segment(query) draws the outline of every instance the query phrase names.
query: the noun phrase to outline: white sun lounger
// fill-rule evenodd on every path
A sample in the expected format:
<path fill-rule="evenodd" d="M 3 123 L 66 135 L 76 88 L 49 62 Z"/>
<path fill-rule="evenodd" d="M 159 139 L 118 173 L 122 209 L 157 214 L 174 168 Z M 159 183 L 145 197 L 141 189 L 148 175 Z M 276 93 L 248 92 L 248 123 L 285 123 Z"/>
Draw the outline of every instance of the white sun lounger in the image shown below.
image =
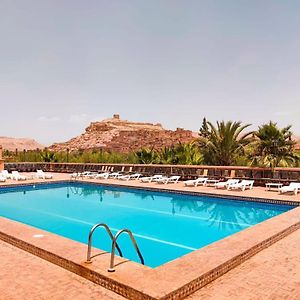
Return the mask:
<path fill-rule="evenodd" d="M 185 186 L 195 186 L 195 187 L 202 184 L 202 185 L 206 185 L 206 183 L 208 179 L 207 177 L 202 177 L 198 178 L 194 180 L 188 180 L 184 182 Z"/>
<path fill-rule="evenodd" d="M 7 179 L 12 179 L 12 174 L 11 174 L 6 170 L 2 170 L 0 176 L 1 176 Z"/>
<path fill-rule="evenodd" d="M 237 179 L 228 179 L 228 180 L 224 182 L 219 182 L 214 184 L 215 188 L 227 188 L 231 185 L 236 184 L 240 181 Z"/>
<path fill-rule="evenodd" d="M 228 185 L 227 188 L 228 190 L 233 189 L 241 189 L 243 191 L 247 188 L 251 189 L 253 188 L 254 180 L 242 180 L 242 181 L 237 183 Z"/>
<path fill-rule="evenodd" d="M 75 172 L 71 174 L 70 175 L 71 179 L 83 177 L 83 175 L 84 173 L 79 172 Z"/>
<path fill-rule="evenodd" d="M 138 178 L 142 175 L 139 173 L 134 173 L 136 174 L 127 175 L 123 175 L 116 178 L 120 180 L 124 180 L 128 181 L 132 179 L 140 179 Z"/>
<path fill-rule="evenodd" d="M 288 186 L 284 186 L 280 188 L 279 189 L 279 193 L 293 192 L 296 195 L 300 189 L 300 183 L 296 182 L 294 182 L 290 183 Z"/>
<path fill-rule="evenodd" d="M 70 174 L 71 178 L 93 178 L 99 173 L 88 171 L 84 171 L 86 172 L 79 172 L 75 173 L 77 172 L 71 174 L 71 176 Z"/>
<path fill-rule="evenodd" d="M 90 171 L 86 171 L 82 173 L 78 176 L 80 176 L 84 178 L 95 178 L 97 174 L 99 173 Z"/>
<path fill-rule="evenodd" d="M 36 177 L 39 179 L 52 179 L 53 177 L 53 175 L 51 174 L 47 174 L 42 170 L 37 170 L 36 173 Z"/>
<path fill-rule="evenodd" d="M 19 174 L 19 172 L 17 171 L 12 171 L 12 179 L 17 180 L 17 181 L 20 180 L 25 180 L 27 179 L 26 176 Z"/>
<path fill-rule="evenodd" d="M 107 172 L 103 173 L 101 173 L 96 175 L 94 178 L 97 179 L 108 179 L 109 173 Z"/>
<path fill-rule="evenodd" d="M 124 175 L 120 172 L 111 172 L 113 173 L 109 173 L 108 178 L 112 178 L 115 179 L 119 177 L 119 176 L 123 176 Z"/>
<path fill-rule="evenodd" d="M 146 182 L 148 183 L 156 180 L 157 179 L 161 178 L 164 176 L 162 175 L 155 175 L 151 176 L 145 177 L 140 178 L 140 181 L 146 183 Z"/>
<path fill-rule="evenodd" d="M 155 180 L 158 183 L 164 184 L 173 183 L 177 183 L 180 178 L 180 176 L 173 176 L 169 177 L 165 177 L 159 178 Z"/>
<path fill-rule="evenodd" d="M 141 178 L 140 181 L 143 182 L 149 182 L 156 181 L 158 179 L 163 177 L 163 175 L 157 174 L 159 175 L 155 175 Z"/>
<path fill-rule="evenodd" d="M 6 178 L 0 174 L 0 182 L 5 182 L 6 180 Z"/>

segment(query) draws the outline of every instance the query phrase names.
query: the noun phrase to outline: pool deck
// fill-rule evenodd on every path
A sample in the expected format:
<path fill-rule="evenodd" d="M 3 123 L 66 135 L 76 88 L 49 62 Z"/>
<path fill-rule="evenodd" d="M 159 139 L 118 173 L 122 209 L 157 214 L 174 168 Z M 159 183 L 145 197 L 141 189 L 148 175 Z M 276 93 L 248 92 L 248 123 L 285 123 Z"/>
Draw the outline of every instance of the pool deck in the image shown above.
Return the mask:
<path fill-rule="evenodd" d="M 119 281 L 126 286 L 132 286 L 150 297 L 143 298 L 143 293 L 139 299 L 171 299 L 170 291 L 177 290 L 188 282 L 194 281 L 195 288 L 191 287 L 190 294 L 201 285 L 199 280 L 195 282 L 197 274 L 206 273 L 223 263 L 231 257 L 238 257 L 239 253 L 244 253 L 247 257 L 226 270 L 218 270 L 222 276 L 217 278 L 212 276 L 214 280 L 192 294 L 188 299 L 242 299 L 259 299 L 299 299 L 300 281 L 300 254 L 298 250 L 300 241 L 300 232 L 298 224 L 300 220 L 300 207 L 289 212 L 257 225 L 231 237 L 196 251 L 182 258 L 155 269 L 150 269 L 134 263 L 120 264 L 116 273 L 109 275 L 111 280 Z M 71 288 L 78 292 L 78 297 L 72 297 L 78 299 L 92 299 L 96 297 L 100 299 L 125 299 L 120 296 L 81 277 L 29 253 L 0 241 L 0 252 L 3 257 L 9 257 L 0 266 L 4 271 L 0 276 L 0 289 L 6 288 L 7 292 L 5 299 L 22 299 L 17 296 L 27 294 L 26 299 L 66 299 Z M 107 184 L 113 184 L 137 187 L 165 189 L 179 191 L 197 192 L 207 194 L 228 195 L 264 199 L 270 199 L 286 201 L 300 202 L 300 195 L 280 195 L 276 192 L 271 192 L 259 187 L 242 192 L 238 191 L 217 190 L 212 187 L 184 187 L 184 183 L 161 185 L 156 183 L 144 184 L 137 181 L 123 181 L 108 179 L 110 180 L 81 180 Z M 56 251 L 61 245 L 61 251 L 67 251 L 74 261 L 82 261 L 87 247 L 73 241 L 70 249 L 66 249 L 67 245 L 63 239 L 48 233 L 49 243 L 46 250 Z M 29 228 L 26 234 L 21 230 L 28 226 L 15 222 L 0 219 L 1 226 L 8 233 L 22 240 L 30 241 L 37 247 L 45 247 L 40 239 L 32 239 L 32 234 L 41 231 Z M 108 257 L 104 255 L 95 260 L 94 266 L 88 267 L 93 270 L 97 269 L 102 275 L 106 273 Z M 46 282 L 48 274 L 53 277 L 53 284 L 41 284 L 42 287 L 36 287 L 32 281 Z M 282 233 L 274 241 L 267 243 L 260 249 L 254 248 L 268 240 L 269 235 L 276 236 L 278 232 Z M 66 174 L 55 174 L 54 180 L 46 180 L 50 182 L 56 180 L 69 180 L 70 176 Z M 16 272 L 20 274 L 18 287 L 12 278 L 16 278 Z M 0 185 L 24 183 L 9 181 Z M 26 182 L 45 182 L 45 180 L 37 180 L 33 179 Z M 55 288 L 55 276 L 59 287 L 59 293 Z M 156 283 L 162 280 L 166 282 L 161 286 Z M 244 251 L 248 249 L 257 249 L 250 253 Z M 254 234 L 259 236 L 259 240 L 254 239 Z M 180 299 L 178 295 L 174 294 L 174 299 Z M 132 296 L 127 297 L 131 299 L 138 299 Z M 37 294 L 31 291 L 35 288 Z M 177 275 L 180 268 L 180 276 Z M 30 232 L 29 237 L 25 235 Z M 52 245 L 50 239 L 54 241 Z"/>
<path fill-rule="evenodd" d="M 1 289 L 0 299 L 24 300 L 25 299 L 62 299 L 66 300 L 81 299 L 95 299 L 122 300 L 126 299 L 121 296 L 79 276 L 25 251 L 19 249 L 7 243 L 0 241 L 0 255 L 2 259 L 0 261 L 0 291 Z"/>
<path fill-rule="evenodd" d="M 260 252 L 234 269 L 225 274 L 187 298 L 188 300 L 207 299 L 241 299 L 245 300 L 249 299 L 300 299 L 300 253 L 299 249 L 300 241 L 300 230 L 297 230 L 268 248 Z"/>

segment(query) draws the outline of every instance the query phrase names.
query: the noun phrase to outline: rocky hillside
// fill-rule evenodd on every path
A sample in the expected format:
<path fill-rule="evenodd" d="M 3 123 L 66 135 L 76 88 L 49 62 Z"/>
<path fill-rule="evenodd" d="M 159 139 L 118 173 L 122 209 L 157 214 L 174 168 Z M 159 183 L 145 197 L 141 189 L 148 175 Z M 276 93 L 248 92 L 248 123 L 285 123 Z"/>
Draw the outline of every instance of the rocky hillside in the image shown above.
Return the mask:
<path fill-rule="evenodd" d="M 0 137 L 0 146 L 1 144 L 4 150 L 15 151 L 17 148 L 19 151 L 28 150 L 33 150 L 38 149 L 36 148 L 42 149 L 45 147 L 33 139 L 23 138 L 1 137 Z"/>
<path fill-rule="evenodd" d="M 295 145 L 296 150 L 300 150 L 300 137 L 299 136 L 295 136 L 294 138 L 296 141 L 296 147 Z"/>
<path fill-rule="evenodd" d="M 104 120 L 99 122 L 93 122 L 86 128 L 84 133 L 77 137 L 75 137 L 68 141 L 63 143 L 56 143 L 49 147 L 49 150 L 60 151 L 64 151 L 68 149 L 71 151 L 95 149 L 101 149 L 109 151 L 115 151 L 124 153 L 137 150 L 143 147 L 158 149 L 160 149 L 164 146 L 170 146 L 180 142 L 185 143 L 194 140 L 196 136 L 192 131 L 179 128 L 174 131 L 165 129 L 159 124 L 144 123 L 132 122 L 120 119 L 119 115 L 114 115 L 113 118 Z"/>

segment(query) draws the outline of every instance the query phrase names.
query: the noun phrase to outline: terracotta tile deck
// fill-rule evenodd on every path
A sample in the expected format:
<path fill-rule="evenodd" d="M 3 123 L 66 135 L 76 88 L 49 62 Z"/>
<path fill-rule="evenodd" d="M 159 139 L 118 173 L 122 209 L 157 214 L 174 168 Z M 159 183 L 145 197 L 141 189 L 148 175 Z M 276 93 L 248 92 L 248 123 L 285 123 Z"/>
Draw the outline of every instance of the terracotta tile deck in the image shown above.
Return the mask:
<path fill-rule="evenodd" d="M 0 241 L 0 294 L 0 300 L 17 300 L 21 299 L 34 300 L 50 299 L 57 300 L 62 299 L 66 300 L 71 299 L 81 300 L 88 299 L 119 300 L 126 299 L 116 294 L 81 277 L 42 259 L 19 249 L 4 242 Z"/>
<path fill-rule="evenodd" d="M 300 253 L 299 249 L 300 241 L 300 230 L 297 231 L 284 238 L 266 249 L 257 254 L 239 266 L 220 277 L 186 299 L 192 300 L 201 299 L 229 299 L 233 300 L 238 299 L 295 299 L 300 299 Z"/>
<path fill-rule="evenodd" d="M 300 285 L 300 255 L 296 255 L 300 239 L 300 229 L 286 237 L 258 254 L 192 295 L 189 299 L 283 299 L 300 299 L 299 292 L 294 289 Z M 216 259 L 220 264 L 228 256 L 235 255 L 258 242 L 256 238 L 262 239 L 267 238 L 269 234 L 274 234 L 282 229 L 295 223 L 299 224 L 300 208 L 284 216 L 280 216 L 258 225 L 254 228 L 250 228 L 230 238 L 230 248 L 227 239 L 222 240 L 218 245 L 211 245 L 202 250 L 197 250 L 189 255 L 189 260 L 179 259 L 164 266 L 151 270 L 141 270 L 148 279 L 143 281 L 135 274 L 127 270 L 126 264 L 122 265 L 116 273 L 110 276 L 126 284 L 133 284 L 139 290 L 144 291 L 156 299 L 158 295 L 167 295 L 172 289 L 176 289 L 197 277 L 198 273 L 203 274 L 216 265 Z M 136 181 L 102 180 L 88 180 L 91 181 L 112 184 L 196 192 L 212 194 L 241 196 L 257 198 L 264 198 L 300 202 L 300 195 L 280 195 L 276 192 L 269 192 L 260 187 L 242 192 L 237 191 L 217 190 L 211 187 L 186 188 L 183 183 L 164 185 L 159 185 L 155 183 L 143 184 Z M 41 273 L 48 272 L 43 263 L 38 263 L 36 268 L 29 267 L 29 272 L 21 276 L 23 293 L 30 293 L 34 287 L 30 280 L 23 279 L 34 277 Z M 70 276 L 71 280 L 58 285 L 65 291 L 62 298 L 55 298 L 56 289 L 49 287 L 48 297 L 43 298 L 39 297 L 34 299 L 62 299 L 74 285 L 74 291 L 82 288 Z M 8 277 L 14 278 L 16 272 L 11 267 L 17 255 L 20 264 L 32 264 L 16 252 L 10 264 L 0 265 L 0 269 L 4 269 Z M 78 276 L 38 258 L 11 246 L 7 246 L 34 259 L 54 267 L 77 278 Z M 84 287 L 91 283 L 89 298 L 72 297 L 76 299 L 94 299 L 94 284 L 80 278 Z M 109 291 L 105 296 L 97 295 L 97 299 L 124 299 Z M 69 174 L 55 174 L 54 180 L 70 180 Z M 13 283 L 6 282 L 3 285 L 2 273 L 0 273 L 0 291 L 1 285 L 8 286 Z M 80 256 L 72 251 L 72 256 L 78 260 L 77 255 L 81 260 L 82 250 L 79 249 Z M 26 182 L 14 182 L 10 179 L 6 184 L 18 184 Z M 56 251 L 58 243 L 48 246 Z M 39 265 L 45 267 L 44 272 L 37 269 Z M 23 238 L 22 230 L 18 230 L 18 235 Z M 8 295 L 5 299 L 25 299 L 23 298 L 12 298 Z M 124 270 L 124 274 L 132 273 L 129 277 L 121 275 Z M 211 253 L 215 253 L 214 258 L 207 261 L 208 257 L 212 258 Z M 163 285 L 153 284 L 165 280 Z M 4 258 L 2 252 L 3 241 L 0 247 L 0 252 Z M 10 285 L 10 290 L 15 290 L 14 285 Z M 3 223 L 9 230 L 10 224 Z M 38 181 L 36 180 L 27 180 L 27 183 Z M 177 276 L 180 268 L 181 276 Z M 99 287 L 103 293 L 105 288 Z M 220 252 L 220 245 L 224 246 Z M 45 180 L 37 180 L 43 183 Z M 195 262 L 198 267 L 195 270 Z M 114 296 L 120 298 L 108 298 Z M 98 263 L 102 262 L 99 257 Z M 105 260 L 104 266 L 108 265 Z M 135 268 L 139 269 L 138 264 Z M 101 267 L 101 263 L 97 268 Z M 280 288 L 276 288 L 279 284 Z M 0 300 L 2 296 L 0 292 Z"/>

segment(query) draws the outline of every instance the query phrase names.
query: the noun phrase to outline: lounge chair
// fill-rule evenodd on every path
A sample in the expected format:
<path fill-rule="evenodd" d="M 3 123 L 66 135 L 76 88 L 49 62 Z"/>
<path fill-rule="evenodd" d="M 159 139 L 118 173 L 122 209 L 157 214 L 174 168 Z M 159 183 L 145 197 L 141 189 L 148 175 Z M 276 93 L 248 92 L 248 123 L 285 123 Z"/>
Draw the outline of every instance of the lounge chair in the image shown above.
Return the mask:
<path fill-rule="evenodd" d="M 73 173 L 70 174 L 71 179 L 78 178 L 80 173 L 75 172 Z"/>
<path fill-rule="evenodd" d="M 161 178 L 164 176 L 162 175 L 154 175 L 152 176 L 144 177 L 140 178 L 140 181 L 144 183 L 148 183 L 156 180 L 157 179 Z"/>
<path fill-rule="evenodd" d="M 194 180 L 188 180 L 184 182 L 185 186 L 195 186 L 195 187 L 202 184 L 202 185 L 206 185 L 206 183 L 208 179 L 207 177 L 200 177 Z"/>
<path fill-rule="evenodd" d="M 12 179 L 15 180 L 19 181 L 20 180 L 25 180 L 28 178 L 25 176 L 18 173 L 20 172 L 16 171 L 12 171 Z"/>
<path fill-rule="evenodd" d="M 158 183 L 164 184 L 173 183 L 177 183 L 180 178 L 180 176 L 172 176 L 170 177 L 164 177 L 154 180 Z"/>
<path fill-rule="evenodd" d="M 115 179 L 119 177 L 120 176 L 121 176 L 125 175 L 120 172 L 111 172 L 113 173 L 109 173 L 108 178 L 112 178 Z"/>
<path fill-rule="evenodd" d="M 300 183 L 296 182 L 294 182 L 290 183 L 288 186 L 284 186 L 280 188 L 279 189 L 279 193 L 293 192 L 296 195 L 300 189 Z"/>
<path fill-rule="evenodd" d="M 0 182 L 5 182 L 6 181 L 6 177 L 5 177 L 1 175 L 0 176 Z"/>
<path fill-rule="evenodd" d="M 253 188 L 254 180 L 242 180 L 242 181 L 237 183 L 228 185 L 227 188 L 228 190 L 233 189 L 241 189 L 243 191 L 247 188 L 251 189 Z"/>
<path fill-rule="evenodd" d="M 118 176 L 117 179 L 121 180 L 125 180 L 128 181 L 132 179 L 140 179 L 138 178 L 142 175 L 139 173 L 135 173 L 135 174 Z"/>
<path fill-rule="evenodd" d="M 12 174 L 11 174 L 6 170 L 2 170 L 0 176 L 1 176 L 7 179 L 12 179 Z"/>
<path fill-rule="evenodd" d="M 95 178 L 98 173 L 96 172 L 86 171 L 82 173 L 79 173 L 79 176 L 83 178 Z"/>
<path fill-rule="evenodd" d="M 95 175 L 94 179 L 95 178 L 96 179 L 108 179 L 109 173 L 107 172 L 103 173 L 102 173 Z"/>
<path fill-rule="evenodd" d="M 237 184 L 239 181 L 239 179 L 228 179 L 228 180 L 224 182 L 225 181 L 221 182 L 215 183 L 215 188 L 227 188 L 227 190 L 229 186 L 235 184 Z"/>
<path fill-rule="evenodd" d="M 37 170 L 36 173 L 36 177 L 40 179 L 52 179 L 53 177 L 53 175 L 51 174 L 47 174 L 42 170 Z"/>

